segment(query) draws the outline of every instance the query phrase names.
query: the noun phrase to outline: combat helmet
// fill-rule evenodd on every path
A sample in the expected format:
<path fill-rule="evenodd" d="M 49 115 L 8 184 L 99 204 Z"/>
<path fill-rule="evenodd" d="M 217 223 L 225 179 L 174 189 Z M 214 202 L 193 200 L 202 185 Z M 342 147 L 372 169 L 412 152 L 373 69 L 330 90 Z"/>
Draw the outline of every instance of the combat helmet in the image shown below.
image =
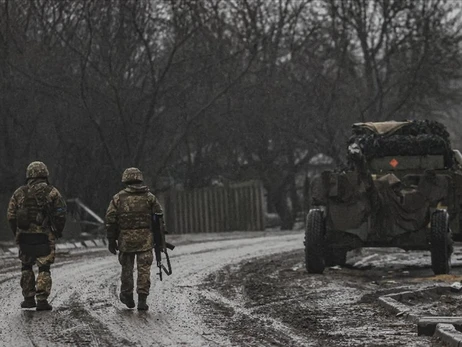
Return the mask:
<path fill-rule="evenodd" d="M 48 178 L 49 174 L 47 167 L 43 162 L 39 161 L 34 161 L 29 164 L 26 170 L 26 177 L 27 179 L 38 178 Z"/>
<path fill-rule="evenodd" d="M 122 182 L 125 183 L 139 182 L 143 182 L 143 175 L 141 171 L 137 168 L 133 167 L 129 168 L 127 168 L 123 173 L 122 178 Z"/>

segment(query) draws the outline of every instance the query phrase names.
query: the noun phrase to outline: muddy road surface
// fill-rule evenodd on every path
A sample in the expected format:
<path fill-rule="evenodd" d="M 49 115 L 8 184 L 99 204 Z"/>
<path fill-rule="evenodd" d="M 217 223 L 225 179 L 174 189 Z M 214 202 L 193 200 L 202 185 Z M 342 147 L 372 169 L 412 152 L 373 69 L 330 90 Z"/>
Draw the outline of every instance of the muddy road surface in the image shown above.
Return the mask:
<path fill-rule="evenodd" d="M 433 276 L 426 252 L 405 252 L 397 250 L 370 250 L 351 256 L 350 266 L 343 268 L 338 267 L 328 268 L 323 275 L 310 275 L 306 273 L 303 262 L 304 254 L 302 250 L 244 261 L 236 265 L 229 265 L 207 277 L 202 287 L 203 307 L 207 308 L 203 315 L 210 325 L 217 326 L 232 339 L 234 345 L 251 346 L 394 346 L 442 346 L 439 341 L 426 337 L 418 337 L 416 325 L 383 309 L 376 300 L 379 296 L 433 285 L 442 281 L 453 282 L 462 278 L 458 275 Z M 427 308 L 433 308 L 438 298 L 430 298 L 431 302 L 427 302 Z M 428 315 L 434 314 L 428 309 Z"/>
<path fill-rule="evenodd" d="M 357 267 L 334 269 L 328 269 L 324 275 L 308 275 L 303 268 L 303 236 L 301 232 L 271 233 L 248 234 L 238 233 L 214 235 L 172 237 L 168 240 L 179 245 L 170 255 L 175 274 L 159 282 L 156 275 L 157 268 L 153 267 L 151 296 L 147 299 L 151 309 L 146 313 L 127 309 L 118 299 L 120 267 L 116 257 L 103 250 L 84 253 L 62 255 L 52 269 L 53 287 L 50 301 L 55 309 L 51 312 L 38 312 L 18 308 L 22 298 L 19 286 L 19 268 L 6 261 L 0 269 L 0 346 L 433 346 L 439 346 L 438 342 L 428 338 L 416 336 L 415 326 L 382 310 L 374 299 L 383 292 L 397 290 L 403 286 L 418 286 L 433 280 L 421 253 L 404 255 L 400 252 L 383 262 L 374 263 L 375 254 L 354 254 L 350 257 Z"/>
<path fill-rule="evenodd" d="M 53 289 L 49 300 L 54 308 L 52 312 L 37 312 L 33 310 L 22 310 L 18 307 L 22 299 L 19 283 L 20 275 L 19 264 L 15 267 L 9 261 L 0 272 L 0 346 L 182 346 L 198 346 L 231 345 L 227 336 L 221 336 L 215 333 L 213 328 L 206 326 L 197 310 L 200 299 L 200 286 L 205 277 L 227 265 L 248 259 L 300 248 L 300 234 L 273 235 L 261 236 L 265 234 L 243 235 L 238 233 L 233 237 L 226 235 L 214 240 L 208 236 L 185 241 L 178 239 L 179 245 L 170 255 L 175 274 L 159 282 L 155 273 L 157 268 L 153 267 L 151 296 L 147 299 L 151 309 L 146 313 L 128 309 L 118 301 L 119 278 L 120 268 L 116 257 L 106 251 L 60 257 L 57 264 L 52 268 Z"/>

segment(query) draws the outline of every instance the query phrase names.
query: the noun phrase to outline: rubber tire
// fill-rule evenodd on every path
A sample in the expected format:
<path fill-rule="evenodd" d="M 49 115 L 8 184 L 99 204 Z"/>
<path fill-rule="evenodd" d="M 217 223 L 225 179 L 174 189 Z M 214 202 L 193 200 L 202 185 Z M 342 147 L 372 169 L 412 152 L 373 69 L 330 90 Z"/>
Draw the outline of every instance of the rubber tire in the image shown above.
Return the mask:
<path fill-rule="evenodd" d="M 322 274 L 325 268 L 325 256 L 324 252 L 325 246 L 325 223 L 322 210 L 316 209 L 309 210 L 307 217 L 305 231 L 305 261 L 306 269 L 309 273 Z"/>
<path fill-rule="evenodd" d="M 341 266 L 345 266 L 346 262 L 347 250 L 340 248 L 327 248 L 326 251 L 325 256 L 325 260 L 326 266 L 334 266 L 338 265 Z"/>
<path fill-rule="evenodd" d="M 450 249 L 449 251 L 450 244 L 449 221 L 448 213 L 444 210 L 436 210 L 431 217 L 430 245 L 431 257 L 431 266 L 435 275 L 446 274 L 450 273 Z"/>

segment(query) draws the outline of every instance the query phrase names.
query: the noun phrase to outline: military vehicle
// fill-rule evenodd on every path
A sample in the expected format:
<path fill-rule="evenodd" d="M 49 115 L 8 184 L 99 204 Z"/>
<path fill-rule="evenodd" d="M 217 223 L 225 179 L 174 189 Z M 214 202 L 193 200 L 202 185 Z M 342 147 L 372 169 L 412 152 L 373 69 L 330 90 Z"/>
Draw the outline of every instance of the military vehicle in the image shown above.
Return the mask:
<path fill-rule="evenodd" d="M 359 123 L 353 125 L 353 134 L 348 142 L 347 167 L 324 172 L 312 181 L 312 206 L 306 218 L 305 239 L 305 252 L 306 268 L 309 273 L 322 273 L 326 266 L 345 265 L 347 251 L 362 247 L 397 247 L 407 250 L 430 250 L 432 271 L 436 274 L 449 274 L 453 239 L 461 239 L 462 169 L 462 156 L 459 151 L 451 149 L 448 132 L 440 122 L 426 120 L 422 121 Z"/>

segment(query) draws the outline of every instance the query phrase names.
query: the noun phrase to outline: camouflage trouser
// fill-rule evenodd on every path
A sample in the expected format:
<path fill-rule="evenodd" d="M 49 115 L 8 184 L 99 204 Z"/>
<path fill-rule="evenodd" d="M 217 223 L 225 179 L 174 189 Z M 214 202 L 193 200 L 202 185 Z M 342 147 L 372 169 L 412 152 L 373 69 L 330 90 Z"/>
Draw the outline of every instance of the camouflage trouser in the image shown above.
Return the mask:
<path fill-rule="evenodd" d="M 54 263 L 55 257 L 55 238 L 51 233 L 49 237 L 51 251 L 49 255 L 36 258 L 19 253 L 19 258 L 22 263 L 22 273 L 20 282 L 24 298 L 29 298 L 37 296 L 37 301 L 46 300 L 50 294 L 52 283 L 50 269 L 50 265 Z M 36 280 L 33 269 L 33 265 L 37 265 L 39 270 L 37 278 Z"/>
<path fill-rule="evenodd" d="M 150 283 L 150 272 L 153 261 L 153 254 L 152 250 L 141 252 L 119 252 L 119 261 L 122 266 L 121 279 L 121 293 L 128 294 L 132 294 L 134 290 L 134 281 L 133 276 L 135 257 L 136 255 L 137 271 L 137 293 L 149 295 Z"/>

